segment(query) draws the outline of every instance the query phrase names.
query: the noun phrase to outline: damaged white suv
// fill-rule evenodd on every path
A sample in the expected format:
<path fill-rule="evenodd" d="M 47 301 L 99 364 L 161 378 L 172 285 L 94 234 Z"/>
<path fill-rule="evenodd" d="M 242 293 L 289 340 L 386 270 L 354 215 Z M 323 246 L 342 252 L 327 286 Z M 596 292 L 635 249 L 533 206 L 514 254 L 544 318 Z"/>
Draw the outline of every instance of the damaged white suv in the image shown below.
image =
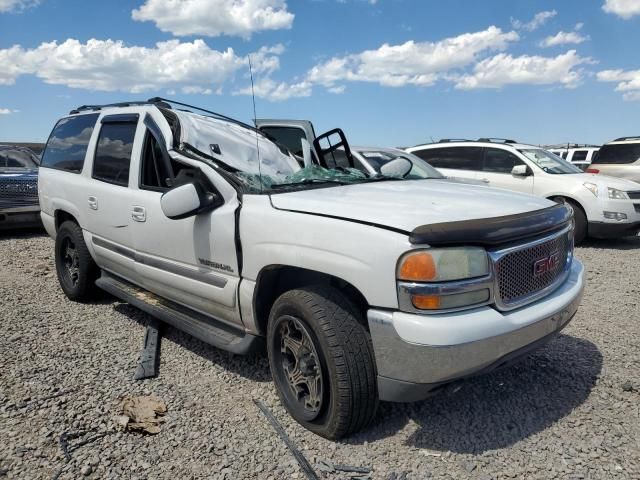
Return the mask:
<path fill-rule="evenodd" d="M 266 343 L 272 375 L 284 406 L 300 424 L 326 438 L 337 438 L 365 427 L 374 417 L 379 400 L 415 401 L 446 384 L 504 365 L 545 342 L 567 324 L 576 313 L 583 291 L 583 265 L 573 257 L 573 221 L 570 207 L 528 195 L 435 179 L 404 179 L 413 165 L 405 158 L 391 161 L 375 175 L 366 175 L 355 169 L 308 162 L 312 156 L 306 149 L 300 158 L 251 127 L 212 112 L 193 113 L 161 99 L 144 102 L 82 107 L 57 122 L 44 151 L 38 184 L 43 223 L 55 242 L 56 269 L 62 290 L 72 300 L 87 301 L 97 286 L 164 321 L 216 347 L 240 354 L 252 352 Z M 325 159 L 341 148 L 353 167 L 348 143 L 339 129 L 314 140 L 314 158 Z"/>

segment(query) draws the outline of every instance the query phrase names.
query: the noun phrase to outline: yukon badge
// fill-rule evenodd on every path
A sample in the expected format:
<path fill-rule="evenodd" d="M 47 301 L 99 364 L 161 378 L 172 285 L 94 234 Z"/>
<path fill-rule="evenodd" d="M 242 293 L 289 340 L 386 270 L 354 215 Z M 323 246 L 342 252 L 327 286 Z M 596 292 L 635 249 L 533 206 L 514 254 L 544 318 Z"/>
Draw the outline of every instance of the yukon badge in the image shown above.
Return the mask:
<path fill-rule="evenodd" d="M 533 265 L 533 272 L 535 277 L 538 277 L 555 269 L 559 264 L 561 259 L 559 251 L 554 251 L 547 257 L 542 258 L 535 261 Z"/>

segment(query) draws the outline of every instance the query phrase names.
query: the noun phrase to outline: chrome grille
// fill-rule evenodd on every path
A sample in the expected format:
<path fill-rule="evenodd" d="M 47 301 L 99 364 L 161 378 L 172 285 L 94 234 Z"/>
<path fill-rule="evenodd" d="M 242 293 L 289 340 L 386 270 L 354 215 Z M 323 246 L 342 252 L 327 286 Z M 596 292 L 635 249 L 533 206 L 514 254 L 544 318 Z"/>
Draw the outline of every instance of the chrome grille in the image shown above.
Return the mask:
<path fill-rule="evenodd" d="M 502 255 L 498 255 L 494 262 L 494 269 L 496 276 L 496 302 L 498 307 L 502 309 L 511 309 L 534 300 L 551 288 L 562 279 L 568 267 L 568 262 L 571 257 L 573 244 L 571 232 L 565 231 L 545 241 L 522 246 L 522 248 L 512 249 Z M 535 268 L 536 263 L 555 256 L 558 262 L 536 275 Z"/>
<path fill-rule="evenodd" d="M 0 209 L 14 208 L 38 205 L 39 201 L 38 197 L 37 176 L 0 176 Z"/>

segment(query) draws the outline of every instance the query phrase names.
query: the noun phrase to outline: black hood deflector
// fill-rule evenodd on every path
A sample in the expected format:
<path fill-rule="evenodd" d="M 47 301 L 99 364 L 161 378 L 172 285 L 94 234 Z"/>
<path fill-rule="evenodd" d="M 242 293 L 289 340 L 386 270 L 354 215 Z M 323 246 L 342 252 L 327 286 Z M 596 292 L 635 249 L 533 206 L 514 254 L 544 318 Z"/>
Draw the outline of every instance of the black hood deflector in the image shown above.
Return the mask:
<path fill-rule="evenodd" d="M 574 211 L 568 204 L 558 204 L 547 208 L 507 216 L 424 225 L 416 228 L 411 233 L 409 239 L 412 244 L 427 244 L 431 246 L 474 245 L 492 247 L 534 237 L 562 229 L 572 221 Z"/>

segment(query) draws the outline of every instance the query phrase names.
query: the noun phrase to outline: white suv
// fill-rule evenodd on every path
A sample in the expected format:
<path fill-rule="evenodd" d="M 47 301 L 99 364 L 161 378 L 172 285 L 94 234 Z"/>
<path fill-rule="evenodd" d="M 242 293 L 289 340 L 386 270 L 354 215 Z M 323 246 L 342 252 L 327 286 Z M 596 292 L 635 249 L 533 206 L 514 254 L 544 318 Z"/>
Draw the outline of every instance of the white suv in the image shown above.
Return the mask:
<path fill-rule="evenodd" d="M 588 170 L 591 173 L 598 173 L 626 179 L 636 182 L 640 182 L 640 136 L 622 137 L 603 145 L 597 156 L 593 160 Z M 640 199 L 638 195 L 635 199 Z"/>
<path fill-rule="evenodd" d="M 588 174 L 553 154 L 539 147 L 498 139 L 482 139 L 478 141 L 449 141 L 412 147 L 408 151 L 423 159 L 446 175 L 479 180 L 490 186 L 538 195 L 552 200 L 569 202 L 575 212 L 576 232 L 575 237 L 577 243 L 587 237 L 604 238 L 634 235 L 640 230 L 640 186 L 636 183 L 607 176 Z"/>
<path fill-rule="evenodd" d="M 582 299 L 584 266 L 573 256 L 572 210 L 567 206 L 529 195 L 435 179 L 405 179 L 413 165 L 406 157 L 388 161 L 377 175 L 368 176 L 355 168 L 345 136 L 338 130 L 314 139 L 314 156 L 324 162 L 339 148 L 345 148 L 347 168 L 307 163 L 312 154 L 305 150 L 299 158 L 252 127 L 212 112 L 194 113 L 195 107 L 154 99 L 144 102 L 79 108 L 57 122 L 46 145 L 40 172 L 39 195 L 44 225 L 55 241 L 56 270 L 62 291 L 72 300 L 88 301 L 96 286 L 214 346 L 243 355 L 265 345 L 275 385 L 284 407 L 300 424 L 326 438 L 337 438 L 364 427 L 374 418 L 378 401 L 412 401 L 424 398 L 434 389 L 511 362 L 549 340 L 572 319 Z"/>

